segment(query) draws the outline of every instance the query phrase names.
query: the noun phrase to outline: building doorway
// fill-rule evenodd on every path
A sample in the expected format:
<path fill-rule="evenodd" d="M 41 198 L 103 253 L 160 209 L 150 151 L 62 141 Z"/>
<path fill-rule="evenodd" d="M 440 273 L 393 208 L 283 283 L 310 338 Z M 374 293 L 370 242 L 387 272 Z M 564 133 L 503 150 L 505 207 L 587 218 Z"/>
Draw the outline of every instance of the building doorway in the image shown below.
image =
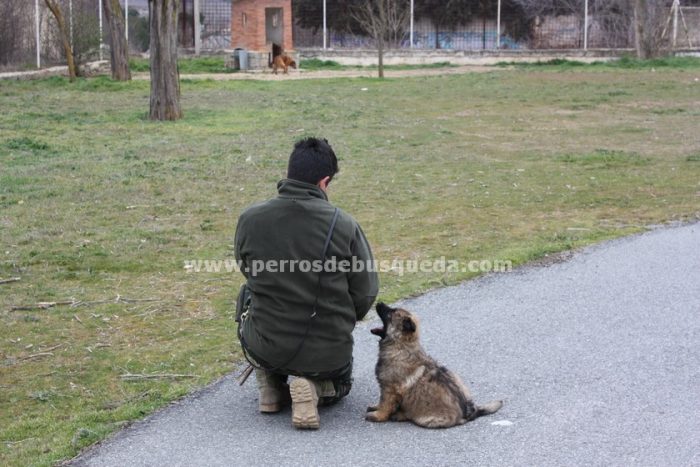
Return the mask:
<path fill-rule="evenodd" d="M 283 26 L 283 8 L 265 8 L 266 39 L 266 43 L 276 45 L 281 48 L 281 44 L 283 44 L 284 33 Z"/>

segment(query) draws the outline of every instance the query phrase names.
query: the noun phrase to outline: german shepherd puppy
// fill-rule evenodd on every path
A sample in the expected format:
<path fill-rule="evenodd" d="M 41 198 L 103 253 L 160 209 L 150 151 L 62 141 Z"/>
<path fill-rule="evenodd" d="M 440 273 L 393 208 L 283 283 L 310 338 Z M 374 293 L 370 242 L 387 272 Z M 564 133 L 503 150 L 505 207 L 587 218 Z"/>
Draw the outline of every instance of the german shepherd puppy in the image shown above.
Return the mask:
<path fill-rule="evenodd" d="M 377 312 L 383 323 L 383 327 L 372 329 L 372 333 L 381 337 L 379 344 L 379 356 L 375 371 L 381 392 L 379 405 L 368 407 L 366 419 L 373 422 L 396 421 L 409 420 L 420 426 L 430 428 L 446 428 L 463 424 L 478 417 L 495 413 L 502 407 L 503 401 L 494 401 L 482 406 L 476 406 L 472 400 L 469 391 L 458 376 L 439 364 L 425 352 L 419 342 L 419 325 L 417 317 L 407 310 L 391 308 L 383 303 L 378 303 L 376 307 Z"/>

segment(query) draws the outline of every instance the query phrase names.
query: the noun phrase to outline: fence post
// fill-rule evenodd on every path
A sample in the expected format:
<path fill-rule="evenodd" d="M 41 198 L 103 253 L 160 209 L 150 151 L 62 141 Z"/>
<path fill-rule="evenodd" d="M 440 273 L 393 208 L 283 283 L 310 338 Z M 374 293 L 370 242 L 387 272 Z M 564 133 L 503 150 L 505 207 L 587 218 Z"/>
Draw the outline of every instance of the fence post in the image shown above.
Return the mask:
<path fill-rule="evenodd" d="M 37 68 L 41 68 L 40 53 L 40 23 L 39 4 L 39 0 L 35 0 L 35 15 L 36 49 L 36 58 Z"/>
<path fill-rule="evenodd" d="M 410 7 L 410 48 L 414 48 L 414 0 L 411 0 Z"/>
<path fill-rule="evenodd" d="M 195 55 L 199 56 L 201 47 L 201 35 L 200 12 L 200 0 L 194 0 L 194 35 Z"/>
<path fill-rule="evenodd" d="M 584 6 L 585 10 L 584 15 L 584 50 L 588 50 L 588 35 L 589 13 L 589 1 L 585 0 L 585 4 Z"/>
<path fill-rule="evenodd" d="M 497 5 L 497 29 L 496 48 L 500 50 L 501 23 L 501 0 L 498 0 Z"/>
<path fill-rule="evenodd" d="M 327 9 L 326 0 L 323 0 L 323 49 L 325 50 L 327 47 Z"/>
<path fill-rule="evenodd" d="M 70 39 L 70 45 L 72 50 L 74 51 L 74 47 L 73 20 L 73 4 L 72 0 L 69 0 L 69 17 Z"/>
<path fill-rule="evenodd" d="M 98 7 L 99 29 L 99 60 L 102 61 L 103 59 L 103 27 L 102 4 L 102 0 L 98 0 Z"/>
<path fill-rule="evenodd" d="M 673 32 L 672 47 L 676 49 L 677 43 L 678 20 L 679 6 L 679 0 L 674 0 L 672 7 L 673 11 Z"/>
<path fill-rule="evenodd" d="M 129 6 L 129 0 L 125 0 L 125 7 L 124 11 L 125 21 L 125 35 L 126 41 L 128 44 L 129 36 L 129 12 L 128 14 Z"/>

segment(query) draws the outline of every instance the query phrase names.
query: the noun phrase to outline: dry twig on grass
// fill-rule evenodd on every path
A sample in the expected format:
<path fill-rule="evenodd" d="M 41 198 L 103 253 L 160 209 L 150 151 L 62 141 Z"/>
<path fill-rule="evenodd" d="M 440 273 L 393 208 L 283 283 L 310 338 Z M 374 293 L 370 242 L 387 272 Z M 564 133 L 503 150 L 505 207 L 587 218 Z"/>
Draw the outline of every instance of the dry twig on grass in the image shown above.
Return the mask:
<path fill-rule="evenodd" d="M 19 359 L 20 361 L 24 361 L 32 359 L 37 358 L 48 356 L 52 356 L 55 355 L 51 352 L 41 352 L 39 353 L 30 355 Z"/>
<path fill-rule="evenodd" d="M 57 306 L 70 305 L 76 302 L 72 301 L 47 302 L 39 302 L 35 304 L 25 305 L 12 306 L 10 311 L 26 311 L 51 308 Z"/>
<path fill-rule="evenodd" d="M 1 442 L 9 446 L 22 443 L 30 440 L 34 440 L 38 438 L 34 437 L 30 437 L 28 438 L 27 438 L 15 441 L 5 440 L 4 440 Z"/>
<path fill-rule="evenodd" d="M 190 378 L 195 378 L 199 375 L 187 374 L 134 374 L 128 373 L 120 375 L 121 378 L 125 380 L 155 379 L 167 379 Z"/>
<path fill-rule="evenodd" d="M 63 345 L 64 344 L 58 344 L 51 347 L 44 349 L 40 352 L 23 357 L 18 358 L 17 360 L 20 361 L 24 361 L 48 356 L 52 356 L 54 355 L 52 351 L 57 349 Z"/>
<path fill-rule="evenodd" d="M 16 282 L 20 281 L 22 279 L 19 277 L 15 277 L 11 278 L 5 279 L 0 279 L 0 284 L 5 284 L 9 283 Z"/>
<path fill-rule="evenodd" d="M 80 306 L 87 306 L 111 303 L 131 303 L 154 302 L 161 300 L 157 298 L 139 299 L 124 298 L 119 295 L 113 299 L 109 299 L 93 301 L 85 301 L 75 300 L 51 302 L 39 302 L 35 304 L 11 306 L 10 311 L 25 311 L 46 309 L 58 306 L 69 306 L 73 308 Z"/>

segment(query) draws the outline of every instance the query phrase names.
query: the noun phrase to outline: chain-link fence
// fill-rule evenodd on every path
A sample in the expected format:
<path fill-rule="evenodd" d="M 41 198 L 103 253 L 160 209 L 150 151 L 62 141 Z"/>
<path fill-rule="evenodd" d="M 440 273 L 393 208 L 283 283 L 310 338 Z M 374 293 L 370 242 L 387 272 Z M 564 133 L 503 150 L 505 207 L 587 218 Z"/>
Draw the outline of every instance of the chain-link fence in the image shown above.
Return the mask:
<path fill-rule="evenodd" d="M 0 2 L 0 69 L 20 69 L 36 67 L 38 62 L 43 66 L 47 66 L 64 63 L 64 56 L 59 31 L 54 18 L 43 0 L 29 0 L 21 2 L 9 1 Z M 99 52 L 99 28 L 97 0 L 58 0 L 56 1 L 64 15 L 69 37 L 76 59 L 82 60 Z"/>
<path fill-rule="evenodd" d="M 0 1 L 0 70 L 17 70 L 65 64 L 65 56 L 59 28 L 56 19 L 43 0 L 28 0 L 24 1 Z M 109 27 L 103 15 L 100 0 L 53 0 L 59 8 L 65 22 L 70 44 L 77 62 L 81 63 L 108 57 Z M 129 8 L 126 23 L 131 52 L 141 52 L 147 50 L 149 41 L 148 10 L 147 0 L 121 0 L 122 9 Z"/>
<path fill-rule="evenodd" d="M 633 2 L 629 0 L 455 0 L 450 2 L 425 0 L 406 1 L 402 2 L 404 8 L 411 9 L 410 19 L 404 27 L 404 34 L 393 46 L 401 48 L 430 49 L 449 49 L 470 51 L 496 50 L 589 49 L 595 48 L 618 49 L 635 47 Z M 333 49 L 374 47 L 374 43 L 353 20 L 352 10 L 359 1 L 323 0 L 291 0 L 294 19 L 294 48 L 326 48 Z M 663 38 L 664 43 L 670 47 L 700 47 L 700 0 L 655 0 L 661 5 L 659 21 L 668 25 Z"/>
<path fill-rule="evenodd" d="M 23 70 L 65 64 L 65 57 L 59 29 L 56 20 L 43 0 L 24 0 L 20 1 L 0 0 L 0 71 Z M 181 0 L 179 19 L 178 38 L 181 47 L 195 48 L 195 33 L 199 31 L 201 50 L 216 50 L 230 48 L 232 0 Z M 109 26 L 100 7 L 102 0 L 53 0 L 58 6 L 65 20 L 70 38 L 70 43 L 78 62 L 83 63 L 90 60 L 108 59 Z M 121 7 L 127 14 L 125 25 L 129 49 L 132 54 L 147 52 L 149 44 L 148 0 L 120 0 Z M 199 12 L 199 28 L 195 28 L 195 9 Z"/>
<path fill-rule="evenodd" d="M 218 50 L 231 48 L 231 30 L 232 24 L 231 20 L 232 4 L 231 0 L 201 0 L 201 6 L 200 22 L 201 26 L 201 46 L 202 50 Z"/>
<path fill-rule="evenodd" d="M 389 0 L 410 11 L 409 19 L 389 40 L 389 47 L 418 49 L 495 50 L 590 49 L 600 48 L 613 49 L 633 48 L 635 44 L 634 12 L 632 0 L 450 0 Z M 56 21 L 43 0 L 2 1 L 0 5 L 0 71 L 36 68 L 65 63 L 64 53 Z M 355 19 L 352 11 L 359 3 L 371 0 L 290 0 L 286 2 L 261 0 L 256 3 L 261 10 L 270 5 L 286 4 L 292 18 L 293 48 L 345 49 L 374 48 L 376 44 Z M 231 43 L 233 18 L 239 0 L 180 0 L 179 43 L 183 47 L 207 51 L 231 49 L 238 46 Z M 52 0 L 58 4 L 66 20 L 72 47 L 79 62 L 108 57 L 109 32 L 100 7 L 101 0 Z M 658 6 L 659 40 L 667 48 L 700 48 L 700 0 L 648 0 Z M 131 53 L 147 52 L 149 45 L 148 0 L 120 0 L 123 10 L 127 11 L 127 37 Z"/>

